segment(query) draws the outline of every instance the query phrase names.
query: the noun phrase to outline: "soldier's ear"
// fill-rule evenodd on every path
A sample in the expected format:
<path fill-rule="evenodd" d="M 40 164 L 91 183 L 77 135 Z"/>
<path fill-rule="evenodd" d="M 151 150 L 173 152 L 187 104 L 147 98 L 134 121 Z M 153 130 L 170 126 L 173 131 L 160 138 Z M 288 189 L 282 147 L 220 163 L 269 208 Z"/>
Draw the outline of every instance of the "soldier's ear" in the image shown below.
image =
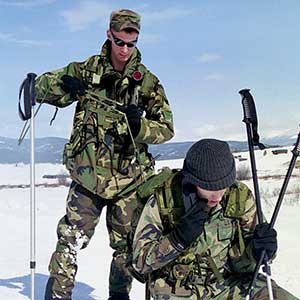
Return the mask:
<path fill-rule="evenodd" d="M 107 32 L 107 37 L 111 42 L 112 38 L 111 31 L 108 29 Z"/>

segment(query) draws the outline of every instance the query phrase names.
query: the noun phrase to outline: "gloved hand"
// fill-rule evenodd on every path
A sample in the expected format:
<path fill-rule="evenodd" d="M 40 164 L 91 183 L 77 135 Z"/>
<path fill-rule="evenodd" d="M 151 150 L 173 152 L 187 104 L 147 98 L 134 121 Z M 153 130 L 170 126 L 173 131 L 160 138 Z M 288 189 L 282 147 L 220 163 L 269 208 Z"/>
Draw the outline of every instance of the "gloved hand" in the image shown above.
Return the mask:
<path fill-rule="evenodd" d="M 277 233 L 275 229 L 274 228 L 270 229 L 269 230 L 269 225 L 268 223 L 264 223 L 262 224 L 258 224 L 255 229 L 253 237 L 253 257 L 258 261 L 260 258 L 262 251 L 265 250 L 267 256 L 269 260 L 273 257 L 277 250 Z"/>
<path fill-rule="evenodd" d="M 69 94 L 73 97 L 76 97 L 76 95 L 80 95 L 81 96 L 85 94 L 85 88 L 83 84 L 78 78 L 70 76 L 71 75 L 64 75 L 60 78 L 63 82 L 61 85 L 62 90 L 66 92 L 67 93 L 71 93 Z"/>
<path fill-rule="evenodd" d="M 182 251 L 189 247 L 192 242 L 201 234 L 204 228 L 204 222 L 208 219 L 209 211 L 207 206 L 207 202 L 203 199 L 198 199 L 194 205 L 183 215 L 180 221 L 170 233 L 168 237 L 170 242 L 178 251 Z"/>
<path fill-rule="evenodd" d="M 141 126 L 141 113 L 136 105 L 132 104 L 128 106 L 127 106 L 124 112 L 125 112 L 130 128 L 131 131 L 134 138 L 137 136 L 140 130 Z"/>

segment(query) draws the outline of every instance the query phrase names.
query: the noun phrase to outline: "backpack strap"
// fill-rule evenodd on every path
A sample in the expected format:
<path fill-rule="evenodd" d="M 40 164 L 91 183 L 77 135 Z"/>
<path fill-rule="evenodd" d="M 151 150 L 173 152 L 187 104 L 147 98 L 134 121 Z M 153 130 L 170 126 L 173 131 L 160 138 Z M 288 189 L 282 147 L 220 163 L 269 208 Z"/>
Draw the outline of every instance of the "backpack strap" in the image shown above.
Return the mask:
<path fill-rule="evenodd" d="M 238 181 L 236 181 L 226 192 L 224 196 L 225 201 L 223 203 L 224 215 L 225 217 L 234 218 L 239 218 L 245 213 L 246 201 L 249 195 L 250 191 L 248 187 L 244 184 Z"/>
<path fill-rule="evenodd" d="M 170 177 L 166 180 L 164 182 L 159 188 L 155 190 L 155 195 L 158 202 L 159 211 L 162 222 L 165 232 L 165 234 L 169 232 L 174 226 L 174 225 L 178 223 L 184 211 L 184 207 L 182 202 L 181 173 L 178 169 L 173 169 Z"/>
<path fill-rule="evenodd" d="M 245 249 L 245 242 L 243 237 L 241 228 L 239 219 L 237 219 L 237 230 L 239 245 L 239 249 L 240 253 L 243 253 Z"/>
<path fill-rule="evenodd" d="M 237 228 L 237 236 L 239 244 L 239 253 L 243 253 L 245 249 L 245 242 L 242 233 L 240 222 L 240 217 L 245 213 L 246 207 L 246 201 L 249 196 L 250 191 L 248 187 L 244 184 L 238 181 L 236 181 L 226 192 L 224 196 L 225 201 L 223 202 L 224 216 L 226 217 L 235 219 Z"/>
<path fill-rule="evenodd" d="M 207 262 L 209 266 L 219 282 L 220 282 L 224 279 L 222 275 L 217 267 L 216 263 L 215 262 L 211 256 L 212 255 L 208 255 L 207 258 Z"/>

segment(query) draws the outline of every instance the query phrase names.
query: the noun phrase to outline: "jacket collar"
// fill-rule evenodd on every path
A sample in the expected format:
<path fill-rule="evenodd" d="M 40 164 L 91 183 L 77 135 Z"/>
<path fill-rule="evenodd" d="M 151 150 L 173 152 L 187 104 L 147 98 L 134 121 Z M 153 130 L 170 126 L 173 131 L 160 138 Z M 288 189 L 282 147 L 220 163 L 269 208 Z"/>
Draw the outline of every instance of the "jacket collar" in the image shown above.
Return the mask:
<path fill-rule="evenodd" d="M 102 46 L 101 54 L 100 55 L 102 59 L 104 67 L 103 76 L 109 76 L 128 77 L 132 77 L 133 72 L 137 70 L 141 62 L 141 55 L 140 51 L 136 48 L 135 48 L 131 57 L 129 61 L 128 61 L 122 74 L 119 72 L 114 70 L 114 69 L 111 63 L 110 56 L 111 47 L 111 43 L 108 39 Z"/>

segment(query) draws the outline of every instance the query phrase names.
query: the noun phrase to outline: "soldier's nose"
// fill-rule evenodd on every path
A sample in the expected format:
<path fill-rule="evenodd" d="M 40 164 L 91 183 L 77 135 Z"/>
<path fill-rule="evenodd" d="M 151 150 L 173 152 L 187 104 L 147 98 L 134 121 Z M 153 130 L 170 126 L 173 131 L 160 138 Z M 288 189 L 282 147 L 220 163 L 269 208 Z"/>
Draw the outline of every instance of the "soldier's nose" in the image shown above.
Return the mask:
<path fill-rule="evenodd" d="M 122 52 L 124 53 L 128 53 L 129 50 L 127 45 L 125 44 L 122 48 Z"/>

